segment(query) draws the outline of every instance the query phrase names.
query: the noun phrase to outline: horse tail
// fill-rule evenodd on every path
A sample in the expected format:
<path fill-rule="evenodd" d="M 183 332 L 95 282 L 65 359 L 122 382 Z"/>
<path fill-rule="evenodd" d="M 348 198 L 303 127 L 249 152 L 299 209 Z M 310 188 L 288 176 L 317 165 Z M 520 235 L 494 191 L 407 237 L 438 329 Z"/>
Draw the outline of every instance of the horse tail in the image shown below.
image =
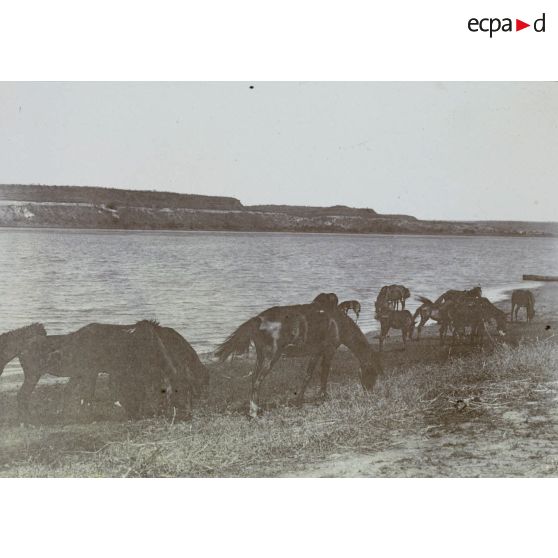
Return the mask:
<path fill-rule="evenodd" d="M 239 355 L 247 353 L 254 335 L 256 328 L 260 323 L 260 319 L 257 317 L 250 319 L 241 325 L 221 344 L 217 348 L 214 354 L 222 363 L 230 356 L 234 354 Z"/>

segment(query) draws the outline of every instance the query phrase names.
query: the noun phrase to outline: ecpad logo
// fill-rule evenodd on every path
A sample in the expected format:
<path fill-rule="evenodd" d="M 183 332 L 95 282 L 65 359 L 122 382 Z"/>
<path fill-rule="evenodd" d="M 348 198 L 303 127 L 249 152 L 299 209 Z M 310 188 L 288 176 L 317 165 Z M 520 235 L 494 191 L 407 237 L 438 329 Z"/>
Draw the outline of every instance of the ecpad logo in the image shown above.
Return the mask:
<path fill-rule="evenodd" d="M 488 32 L 491 39 L 495 32 L 512 32 L 513 30 L 512 18 L 484 18 L 480 19 L 472 18 L 468 22 L 468 29 L 472 32 Z M 533 28 L 535 32 L 545 32 L 545 13 L 543 13 L 541 17 L 535 20 L 533 24 Z M 515 19 L 515 31 L 520 31 L 528 27 L 532 25 L 519 19 Z"/>

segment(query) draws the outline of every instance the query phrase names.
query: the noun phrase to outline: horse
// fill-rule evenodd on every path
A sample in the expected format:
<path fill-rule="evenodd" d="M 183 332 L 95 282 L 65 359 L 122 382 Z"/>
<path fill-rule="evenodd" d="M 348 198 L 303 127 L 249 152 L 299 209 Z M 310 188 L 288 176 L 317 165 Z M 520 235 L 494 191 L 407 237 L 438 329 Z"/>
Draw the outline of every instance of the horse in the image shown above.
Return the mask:
<path fill-rule="evenodd" d="M 43 324 L 39 323 L 33 323 L 31 325 L 19 328 L 0 335 L 0 375 L 2 374 L 6 364 L 18 356 L 37 336 L 46 337 L 47 334 Z"/>
<path fill-rule="evenodd" d="M 451 300 L 458 299 L 463 297 L 468 298 L 478 298 L 482 297 L 482 289 L 479 285 L 473 288 L 468 290 L 457 290 L 451 289 L 443 293 L 433 304 L 438 305 Z"/>
<path fill-rule="evenodd" d="M 499 309 L 485 297 L 471 298 L 463 297 L 460 299 L 455 299 L 447 303 L 445 312 L 447 317 L 447 322 L 453 329 L 452 343 L 455 343 L 456 339 L 465 335 L 465 327 L 471 327 L 471 345 L 476 341 L 482 345 L 484 334 L 487 329 L 487 322 L 493 319 L 496 321 L 497 331 L 500 336 L 506 336 L 506 324 L 507 320 L 505 312 Z"/>
<path fill-rule="evenodd" d="M 431 319 L 439 323 L 441 327 L 440 332 L 442 338 L 442 328 L 444 328 L 444 324 L 443 324 L 445 316 L 444 312 L 442 308 L 443 304 L 437 305 L 426 297 L 418 296 L 417 298 L 422 304 L 418 307 L 413 316 L 413 321 L 416 322 L 416 320 L 420 315 L 420 322 L 417 327 L 417 336 L 416 341 L 420 341 L 421 330 L 429 319 Z"/>
<path fill-rule="evenodd" d="M 387 336 L 390 329 L 401 329 L 404 348 L 405 351 L 407 339 L 411 340 L 415 324 L 414 318 L 408 310 L 395 310 L 386 304 L 383 308 L 376 312 L 375 319 L 380 320 L 381 329 L 379 341 L 379 347 L 380 353 L 383 349 L 384 340 Z"/>
<path fill-rule="evenodd" d="M 469 326 L 471 331 L 470 338 L 471 344 L 482 335 L 482 329 L 484 326 L 484 318 L 481 306 L 475 303 L 474 299 L 461 298 L 463 299 L 453 299 L 447 303 L 447 324 L 453 329 L 452 338 L 452 344 L 456 343 L 457 339 L 465 336 L 465 328 Z"/>
<path fill-rule="evenodd" d="M 173 412 L 181 412 L 179 418 L 189 418 L 191 413 L 193 396 L 207 397 L 209 384 L 209 371 L 202 362 L 194 349 L 182 335 L 172 328 L 168 327 L 158 326 L 157 334 L 167 350 L 173 365 L 180 375 L 173 380 L 173 397 L 177 403 L 180 398 L 182 404 L 174 405 Z M 113 382 L 111 377 L 112 393 L 114 403 L 119 406 L 122 395 L 126 396 L 126 387 Z M 129 377 L 118 376 L 116 381 L 124 382 L 133 380 Z M 135 326 L 120 326 L 125 329 L 130 329 Z"/>
<path fill-rule="evenodd" d="M 378 295 L 376 301 L 376 311 L 379 311 L 386 304 L 390 306 L 396 311 L 401 303 L 401 310 L 405 309 L 405 300 L 410 297 L 410 293 L 409 289 L 402 285 L 390 285 L 388 286 L 383 286 Z"/>
<path fill-rule="evenodd" d="M 525 289 L 517 289 L 512 291 L 511 302 L 511 321 L 514 322 L 514 309 L 515 311 L 515 321 L 517 321 L 518 313 L 521 307 L 525 307 L 526 311 L 526 317 L 527 323 L 530 323 L 535 314 L 535 307 L 534 309 L 535 300 L 532 291 Z"/>
<path fill-rule="evenodd" d="M 339 301 L 338 296 L 334 293 L 321 293 L 316 296 L 312 302 L 314 304 L 316 304 L 332 312 L 338 305 Z"/>
<path fill-rule="evenodd" d="M 260 409 L 260 393 L 262 382 L 282 355 L 289 357 L 310 357 L 298 399 L 299 404 L 303 402 L 306 389 L 320 360 L 321 362 L 321 378 L 320 396 L 324 399 L 327 395 L 327 383 L 332 360 L 338 347 L 344 344 L 356 357 L 360 363 L 359 378 L 364 391 L 371 391 L 382 368 L 377 354 L 372 348 L 363 333 L 353 320 L 336 308 L 328 310 L 315 303 L 310 304 L 272 307 L 251 318 L 239 326 L 215 351 L 216 356 L 223 363 L 230 355 L 247 353 L 251 343 L 254 343 L 257 357 L 255 369 L 252 376 L 249 417 L 256 418 Z"/>
<path fill-rule="evenodd" d="M 24 373 L 24 382 L 18 394 L 18 411 L 21 422 L 29 422 L 29 398 L 41 376 L 46 373 L 56 376 L 71 378 L 64 399 L 80 384 L 82 388 L 82 404 L 89 408 L 93 399 L 98 374 L 102 372 L 110 374 L 129 418 L 137 418 L 146 395 L 146 390 L 150 388 L 160 395 L 167 409 L 182 411 L 189 408 L 192 387 L 191 374 L 187 374 L 182 366 L 177 369 L 175 365 L 177 358 L 172 356 L 162 340 L 165 334 L 157 322 L 144 320 L 130 326 L 91 323 L 70 334 L 38 337 L 32 340 L 18 356 Z"/>
<path fill-rule="evenodd" d="M 359 301 L 355 300 L 347 300 L 349 301 L 344 301 L 338 304 L 338 309 L 347 316 L 349 311 L 353 311 L 356 316 L 356 321 L 358 321 L 361 310 L 361 306 Z"/>

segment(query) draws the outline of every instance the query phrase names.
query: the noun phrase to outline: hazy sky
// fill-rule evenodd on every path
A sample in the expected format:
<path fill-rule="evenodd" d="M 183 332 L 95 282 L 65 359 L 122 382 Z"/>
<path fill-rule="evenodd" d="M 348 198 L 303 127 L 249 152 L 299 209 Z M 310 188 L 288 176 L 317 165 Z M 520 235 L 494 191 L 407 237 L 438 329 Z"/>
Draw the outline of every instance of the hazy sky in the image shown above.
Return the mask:
<path fill-rule="evenodd" d="M 555 191 L 558 183 L 558 84 L 554 83 L 252 83 L 197 83 L 0 83 L 0 183 L 27 183 L 105 186 L 235 196 L 245 204 L 274 203 L 370 207 L 382 213 L 408 213 L 420 218 L 557 220 Z"/>

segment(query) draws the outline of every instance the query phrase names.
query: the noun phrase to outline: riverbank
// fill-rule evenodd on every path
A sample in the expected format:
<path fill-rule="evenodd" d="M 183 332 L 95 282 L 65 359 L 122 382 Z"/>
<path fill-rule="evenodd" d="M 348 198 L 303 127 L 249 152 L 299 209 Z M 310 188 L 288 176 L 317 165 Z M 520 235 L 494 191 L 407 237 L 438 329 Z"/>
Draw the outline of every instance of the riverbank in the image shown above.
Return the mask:
<path fill-rule="evenodd" d="M 558 346 L 556 342 L 558 286 L 549 284 L 537 290 L 537 314 L 532 324 L 511 324 L 505 342 L 495 338 L 478 351 L 463 345 L 451 350 L 439 346 L 435 328 L 428 328 L 421 343 L 411 343 L 403 353 L 399 334 L 394 332 L 386 343 L 383 358 L 385 371 L 372 395 L 363 394 L 356 380 L 356 363 L 348 351 L 338 351 L 333 366 L 330 385 L 331 398 L 323 404 L 316 399 L 317 385 L 309 389 L 304 407 L 293 405 L 305 362 L 282 359 L 263 388 L 266 411 L 261 419 L 252 422 L 245 415 L 249 381 L 246 375 L 253 364 L 251 358 L 237 358 L 233 363 L 211 364 L 211 394 L 208 401 L 198 403 L 193 422 L 173 425 L 163 420 L 124 421 L 120 411 L 109 404 L 104 381 L 100 383 L 93 423 L 65 422 L 55 413 L 60 403 L 61 386 L 39 386 L 33 400 L 36 417 L 41 424 L 32 430 L 15 427 L 15 392 L 0 393 L 0 476 L 498 476 L 554 476 L 558 475 L 557 428 L 558 375 Z"/>

